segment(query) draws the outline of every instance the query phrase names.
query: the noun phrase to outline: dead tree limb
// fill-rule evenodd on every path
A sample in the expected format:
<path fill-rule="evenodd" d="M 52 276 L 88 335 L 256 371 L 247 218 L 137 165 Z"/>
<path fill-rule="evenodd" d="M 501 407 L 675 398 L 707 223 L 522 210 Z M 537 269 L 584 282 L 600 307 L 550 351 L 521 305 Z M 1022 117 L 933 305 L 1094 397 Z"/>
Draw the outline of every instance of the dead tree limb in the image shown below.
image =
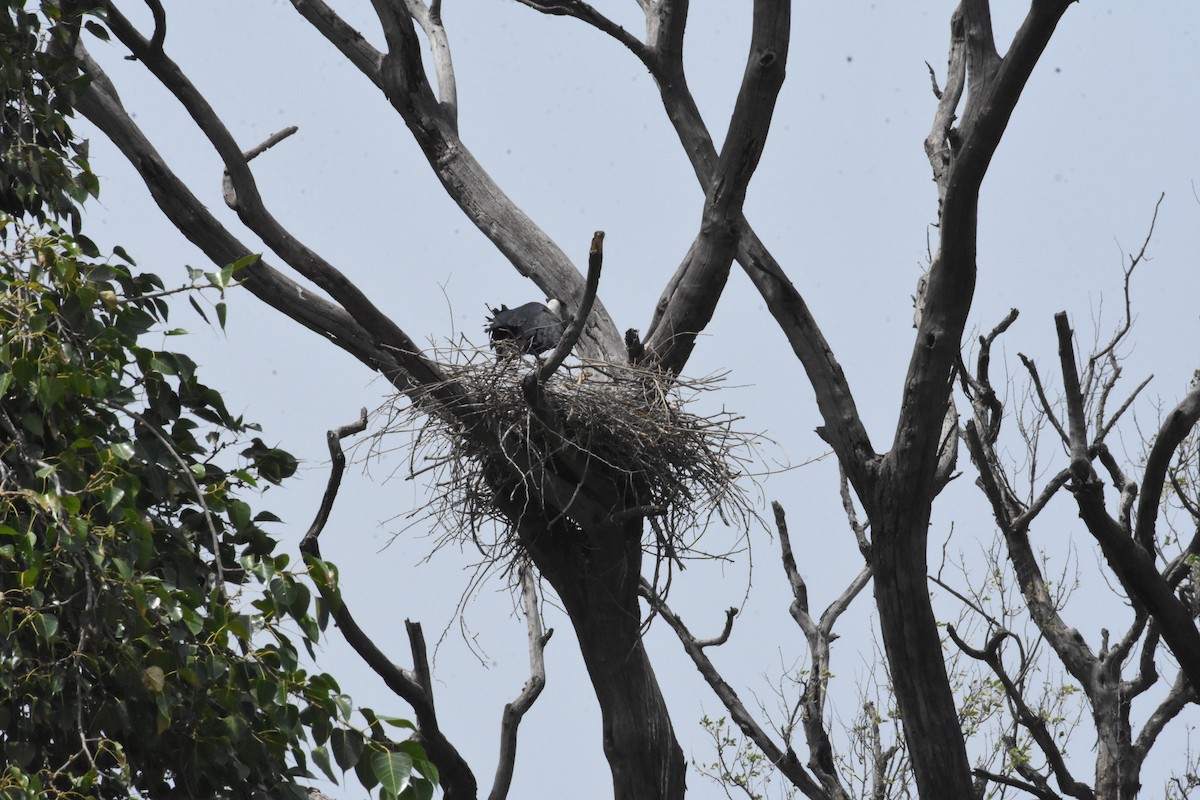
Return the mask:
<path fill-rule="evenodd" d="M 603 249 L 604 231 L 596 231 L 590 245 L 587 277 L 583 297 L 558 344 L 537 371 L 537 381 L 543 384 L 560 366 L 576 345 L 591 313 L 597 294 L 603 259 Z"/>
<path fill-rule="evenodd" d="M 739 728 L 761 751 L 770 762 L 810 800 L 833 800 L 833 796 L 804 768 L 792 748 L 781 749 L 752 717 L 734 690 L 723 678 L 684 623 L 667 605 L 646 580 L 642 579 L 639 593 L 673 630 L 705 680 L 730 713 L 730 717 Z"/>
<path fill-rule="evenodd" d="M 505 706 L 502 716 L 500 740 L 500 752 L 497 769 L 488 800 L 505 800 L 510 789 L 516 758 L 518 728 L 524 716 L 540 695 L 546 683 L 544 648 L 553 634 L 553 629 L 542 631 L 535 580 L 531 567 L 523 564 L 519 569 L 522 603 L 526 619 L 530 665 L 530 677 L 516 698 Z"/>
<path fill-rule="evenodd" d="M 1130 536 L 1106 510 L 1101 482 L 1087 459 L 1086 426 L 1077 376 L 1072 380 L 1075 362 L 1071 331 L 1064 311 L 1055 315 L 1068 411 L 1070 416 L 1072 488 L 1082 520 L 1099 544 L 1108 564 L 1132 599 L 1143 606 L 1161 627 L 1162 635 L 1193 685 L 1200 685 L 1200 636 L 1190 612 L 1173 593 L 1170 586 L 1155 565 L 1153 548 L 1148 549 L 1141 539 Z M 1195 387 L 1168 416 L 1159 432 L 1152 453 L 1162 444 L 1158 457 L 1165 460 L 1200 417 L 1200 387 Z M 1161 483 L 1156 488 L 1144 483 L 1141 497 L 1154 496 L 1153 513 L 1157 514 Z M 1137 526 L 1141 532 L 1152 536 L 1153 523 L 1143 523 L 1142 509 L 1139 505 Z M 1147 474 L 1153 476 L 1148 465 Z"/>
<path fill-rule="evenodd" d="M 414 671 L 402 669 L 392 662 L 358 624 L 338 586 L 334 585 L 318 585 L 335 622 L 350 646 L 393 692 L 413 708 L 417 726 L 416 737 L 438 769 L 445 797 L 461 800 L 475 800 L 477 792 L 476 780 L 467 763 L 442 732 L 437 721 L 428 662 L 419 624 L 406 621 L 414 662 Z M 323 498 L 314 521 L 300 543 L 300 550 L 307 558 L 322 560 L 319 538 L 325 527 L 340 487 L 346 464 L 340 440 L 364 430 L 368 421 L 364 408 L 358 421 L 327 432 L 327 438 L 331 459 L 331 470 Z"/>

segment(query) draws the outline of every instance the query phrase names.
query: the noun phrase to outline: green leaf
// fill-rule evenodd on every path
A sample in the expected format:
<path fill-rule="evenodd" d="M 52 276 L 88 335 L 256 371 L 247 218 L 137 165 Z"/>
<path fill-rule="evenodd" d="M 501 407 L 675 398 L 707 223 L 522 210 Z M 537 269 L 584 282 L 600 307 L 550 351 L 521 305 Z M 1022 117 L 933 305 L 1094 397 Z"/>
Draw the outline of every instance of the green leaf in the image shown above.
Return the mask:
<path fill-rule="evenodd" d="M 194 296 L 189 294 L 188 299 L 190 304 L 193 308 L 207 324 L 211 324 L 209 321 L 207 316 L 202 308 Z"/>
<path fill-rule="evenodd" d="M 376 752 L 370 759 L 371 769 L 381 786 L 381 796 L 387 798 L 395 798 L 408 787 L 411 779 L 412 767 L 412 759 L 408 754 L 400 752 Z"/>
<path fill-rule="evenodd" d="M 118 486 L 110 484 L 103 491 L 105 509 L 111 512 L 120 503 L 126 493 L 124 489 Z"/>
<path fill-rule="evenodd" d="M 135 452 L 133 445 L 128 441 L 121 441 L 109 445 L 109 452 L 122 461 L 127 461 L 133 457 Z"/>
<path fill-rule="evenodd" d="M 406 753 L 412 758 L 415 769 L 435 784 L 439 781 L 439 774 L 437 768 L 428 758 L 423 748 L 417 741 L 410 739 L 399 743 L 396 748 L 402 752 Z"/>
<path fill-rule="evenodd" d="M 43 614 L 35 614 L 30 621 L 42 640 L 49 642 L 55 635 L 59 628 L 59 624 L 58 620 L 54 615 L 42 613 Z"/>
<path fill-rule="evenodd" d="M 341 769 L 345 771 L 352 769 L 358 764 L 362 756 L 365 743 L 363 735 L 356 730 L 337 728 L 332 732 L 330 742 L 333 749 L 333 755 Z"/>
<path fill-rule="evenodd" d="M 375 775 L 373 771 L 369 760 L 360 760 L 354 768 L 357 777 L 363 788 L 369 791 L 379 784 L 379 780 Z"/>
<path fill-rule="evenodd" d="M 338 784 L 337 777 L 332 768 L 328 749 L 323 745 L 312 748 L 311 753 L 313 760 L 317 765 L 333 783 Z"/>
<path fill-rule="evenodd" d="M 131 266 L 136 266 L 136 263 L 133 259 L 122 246 L 118 245 L 113 248 L 113 254 Z"/>
<path fill-rule="evenodd" d="M 378 720 L 394 727 L 416 731 L 417 727 L 414 723 L 406 719 L 390 716 L 383 716 L 381 715 L 377 717 Z"/>
<path fill-rule="evenodd" d="M 98 23 L 89 19 L 84 24 L 85 29 L 89 31 L 99 39 L 103 41 L 109 41 L 110 37 L 108 31 Z"/>
<path fill-rule="evenodd" d="M 261 260 L 261 254 L 253 253 L 242 257 L 233 262 L 225 267 L 223 271 L 228 270 L 229 274 L 232 275 L 241 270 L 251 265 L 255 264 Z"/>

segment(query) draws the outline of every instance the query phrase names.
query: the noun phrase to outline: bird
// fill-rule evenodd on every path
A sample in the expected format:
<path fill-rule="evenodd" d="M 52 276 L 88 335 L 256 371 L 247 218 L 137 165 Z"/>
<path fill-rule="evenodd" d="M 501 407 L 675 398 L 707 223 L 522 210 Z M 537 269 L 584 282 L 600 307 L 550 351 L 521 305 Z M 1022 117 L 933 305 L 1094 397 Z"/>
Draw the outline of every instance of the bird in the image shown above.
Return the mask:
<path fill-rule="evenodd" d="M 564 326 L 560 316 L 561 304 L 557 299 L 548 299 L 545 305 L 538 302 L 530 302 L 512 309 L 502 304 L 499 310 L 488 307 L 492 314 L 485 328 L 488 333 L 494 350 L 498 352 L 505 350 L 537 356 L 555 347 L 563 336 Z"/>

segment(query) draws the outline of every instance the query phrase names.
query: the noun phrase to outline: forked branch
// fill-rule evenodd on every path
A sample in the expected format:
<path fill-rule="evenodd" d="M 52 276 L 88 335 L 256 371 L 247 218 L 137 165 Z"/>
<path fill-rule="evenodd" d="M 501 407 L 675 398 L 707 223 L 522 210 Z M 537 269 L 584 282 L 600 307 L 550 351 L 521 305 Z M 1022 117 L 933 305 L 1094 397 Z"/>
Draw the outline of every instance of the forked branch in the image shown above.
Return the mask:
<path fill-rule="evenodd" d="M 1155 553 L 1134 537 L 1130 537 L 1120 522 L 1109 514 L 1105 506 L 1102 484 L 1087 459 L 1086 426 L 1077 375 L 1073 384 L 1071 375 L 1075 362 L 1071 331 L 1063 311 L 1055 315 L 1066 390 L 1076 392 L 1074 398 L 1068 393 L 1067 402 L 1072 459 L 1072 489 L 1083 521 L 1100 546 L 1107 562 L 1133 600 L 1142 605 L 1160 627 L 1163 638 L 1176 656 L 1181 668 L 1194 685 L 1200 685 L 1200 634 L 1195 625 L 1190 609 L 1174 594 L 1170 585 L 1154 564 Z M 1169 417 L 1159 435 L 1171 452 L 1200 416 L 1200 387 L 1195 387 Z M 1142 498 L 1149 494 L 1149 485 L 1143 485 Z M 1160 491 L 1154 490 L 1156 513 Z M 1138 517 L 1141 525 L 1142 512 L 1139 506 Z"/>
<path fill-rule="evenodd" d="M 338 586 L 332 580 L 328 583 L 318 582 L 318 587 L 329 607 L 334 620 L 347 642 L 392 691 L 412 707 L 417 721 L 417 737 L 440 773 L 442 787 L 447 798 L 475 800 L 477 786 L 474 776 L 466 762 L 440 729 L 435 710 L 428 661 L 419 624 L 406 621 L 414 662 L 414 671 L 402 669 L 392 662 L 358 624 Z M 314 520 L 299 546 L 311 568 L 311 559 L 322 561 L 319 541 L 340 488 L 345 466 L 345 455 L 340 443 L 342 439 L 365 430 L 367 422 L 366 409 L 362 409 L 359 420 L 327 432 L 327 442 L 331 458 L 331 471 L 322 501 Z"/>
<path fill-rule="evenodd" d="M 960 638 L 953 625 L 947 625 L 947 632 L 956 645 L 967 655 L 986 664 L 1001 682 L 1018 722 L 1029 731 L 1046 758 L 1061 790 L 1067 795 L 1084 800 L 1095 800 L 1095 794 L 1090 787 L 1074 779 L 1042 715 L 1034 712 L 1025 701 L 1022 690 L 1008 673 L 1001 658 L 1000 647 L 1006 638 L 1012 638 L 1020 644 L 1014 635 L 1007 631 L 1002 630 L 994 634 L 983 649 L 973 648 Z M 1023 663 L 1020 673 L 1026 671 Z M 1024 662 L 1024 653 L 1020 656 Z"/>
<path fill-rule="evenodd" d="M 694 637 L 680 618 L 672 611 L 649 583 L 643 577 L 639 592 L 654 612 L 660 615 L 677 635 L 686 652 L 711 688 L 727 709 L 731 718 L 739 728 L 761 751 L 768 760 L 774 766 L 806 796 L 812 800 L 831 800 L 831 795 L 809 774 L 791 748 L 781 749 L 755 720 L 738 697 L 736 692 L 724 679 L 705 653 L 700 641 Z"/>

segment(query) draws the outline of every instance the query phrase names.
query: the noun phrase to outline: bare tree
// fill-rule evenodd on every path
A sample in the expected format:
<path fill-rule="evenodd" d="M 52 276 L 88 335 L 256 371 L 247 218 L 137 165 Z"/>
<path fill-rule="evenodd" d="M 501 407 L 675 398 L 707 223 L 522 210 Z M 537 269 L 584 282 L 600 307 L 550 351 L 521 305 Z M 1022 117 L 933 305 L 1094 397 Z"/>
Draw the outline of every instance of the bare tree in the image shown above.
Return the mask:
<path fill-rule="evenodd" d="M 603 740 L 617 799 L 682 798 L 686 763 L 642 639 L 644 618 L 639 595 L 673 630 L 736 724 L 791 785 L 810 798 L 849 798 L 853 788 L 886 798 L 898 750 L 884 743 L 874 705 L 861 726 L 873 775 L 852 781 L 831 739 L 824 682 L 834 622 L 868 581 L 872 582 L 888 674 L 904 736 L 904 762 L 922 798 L 965 798 L 1017 787 L 1040 797 L 1132 797 L 1141 760 L 1166 722 L 1193 700 L 1200 655 L 1188 565 L 1195 541 L 1162 566 L 1155 526 L 1174 456 L 1200 419 L 1200 395 L 1196 389 L 1167 417 L 1150 450 L 1140 491 L 1117 467 L 1103 443 L 1116 415 L 1106 416 L 1112 347 L 1097 351 L 1080 382 L 1066 319 L 1058 322 L 1067 424 L 1043 408 L 1069 450 L 1070 462 L 1031 502 L 1017 499 L 993 450 L 1003 409 L 987 376 L 986 350 L 1004 326 L 986 338 L 974 376 L 961 367 L 960 348 L 975 289 L 979 192 L 1010 118 L 1069 1 L 1035 0 L 1001 57 L 987 0 L 963 0 L 951 17 L 948 63 L 926 149 L 938 191 L 937 241 L 918 295 L 916 335 L 890 442 L 880 448 L 868 435 L 843 371 L 802 296 L 743 215 L 747 189 L 763 151 L 787 61 L 792 12 L 788 0 L 754 0 L 750 48 L 740 89 L 719 150 L 688 86 L 683 57 L 687 0 L 640 0 L 646 35 L 637 37 L 582 0 L 521 0 L 543 14 L 572 17 L 620 43 L 650 74 L 706 199 L 693 243 L 657 299 L 644 335 L 619 330 L 597 296 L 603 236 L 593 241 L 587 278 L 490 177 L 459 136 L 456 82 L 440 2 L 372 0 L 383 39 L 381 50 L 320 0 L 291 0 L 295 10 L 374 85 L 406 125 L 451 199 L 518 271 L 572 312 L 567 336 L 547 361 L 504 386 L 528 422 L 514 426 L 486 400 L 498 373 L 452 367 L 427 354 L 345 274 L 276 220 L 257 187 L 247 152 L 168 52 L 167 14 L 152 0 L 156 29 L 140 33 L 112 0 L 104 0 L 102 17 L 114 36 L 180 103 L 225 164 L 225 201 L 271 252 L 239 273 L 254 295 L 378 371 L 481 466 L 472 475 L 475 501 L 507 527 L 526 593 L 533 571 L 551 587 L 574 627 L 603 718 Z M 783 564 L 793 593 L 791 610 L 812 652 L 808 684 L 780 742 L 747 710 L 703 652 L 724 640 L 697 640 L 668 605 L 654 576 L 686 546 L 676 525 L 688 491 L 655 483 L 650 471 L 607 459 L 571 427 L 559 369 L 571 350 L 605 378 L 595 390 L 618 406 L 643 403 L 678 421 L 672 402 L 656 404 L 678 381 L 724 290 L 735 261 L 757 289 L 806 373 L 824 423 L 818 431 L 841 465 L 845 503 L 865 561 L 861 573 L 816 619 L 792 553 L 782 509 L 776 509 Z M 1012 719 L 1045 753 L 1045 770 L 1020 764 L 1000 773 L 973 767 L 930 595 L 928 537 L 933 502 L 953 475 L 960 431 L 950 392 L 961 377 L 974 409 L 962 432 L 1008 548 L 1009 560 L 1041 635 L 1086 693 L 1095 717 L 1104 765 L 1090 788 L 1071 772 L 1002 656 L 1011 632 L 996 628 L 982 644 L 955 638 L 963 653 L 992 669 L 1012 705 Z M 1027 538 L 1029 524 L 1056 491 L 1071 489 L 1082 516 L 1134 606 L 1134 622 L 1117 644 L 1093 654 L 1046 599 Z M 170 222 L 218 265 L 251 257 L 254 251 L 215 219 L 165 162 L 124 107 L 111 80 L 78 44 L 75 49 L 92 84 L 79 95 L 79 108 L 131 160 Z M 344 611 L 338 621 L 361 654 L 416 711 L 422 741 L 439 768 L 447 798 L 477 797 L 476 776 L 438 727 L 419 626 L 409 626 L 415 669 L 396 669 Z M 501 767 L 490 797 L 506 797 L 520 716 L 537 695 L 544 641 L 530 604 L 531 683 L 506 713 Z M 1164 644 L 1180 663 L 1180 678 L 1135 740 L 1131 738 L 1127 699 L 1155 681 L 1154 654 Z M 1108 511 L 1094 462 L 1121 486 L 1117 512 Z M 1139 675 L 1121 683 L 1118 670 L 1140 640 Z M 307 293 L 268 260 L 275 257 L 326 295 Z M 791 732 L 803 730 L 807 763 L 791 748 Z M 1192 512 L 1197 498 L 1178 490 L 1179 503 Z M 317 524 L 304 546 L 316 554 Z"/>

